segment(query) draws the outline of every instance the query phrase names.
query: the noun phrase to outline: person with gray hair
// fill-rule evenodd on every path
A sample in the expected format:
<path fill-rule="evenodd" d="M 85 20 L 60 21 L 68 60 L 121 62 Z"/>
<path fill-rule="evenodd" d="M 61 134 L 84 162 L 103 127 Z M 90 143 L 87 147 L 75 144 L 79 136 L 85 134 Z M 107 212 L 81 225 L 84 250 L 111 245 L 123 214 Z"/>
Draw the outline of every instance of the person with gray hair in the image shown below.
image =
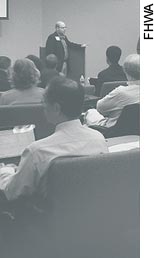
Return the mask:
<path fill-rule="evenodd" d="M 138 54 L 131 54 L 133 55 L 129 55 L 125 60 L 123 66 L 123 68 L 129 82 L 132 81 L 139 81 L 140 79 L 140 58 Z"/>
<path fill-rule="evenodd" d="M 12 76 L 13 88 L 3 93 L 2 94 L 0 98 L 0 105 L 16 104 L 33 103 L 41 102 L 43 99 L 43 95 L 44 89 L 37 87 L 40 77 L 40 73 L 33 62 L 26 58 L 25 59 L 21 59 L 17 60 L 16 61 L 13 67 Z"/>
<path fill-rule="evenodd" d="M 128 105 L 138 103 L 140 102 L 140 87 L 139 89 L 140 81 L 140 56 L 137 54 L 132 54 L 128 56 L 127 56 L 124 62 L 123 67 L 125 73 L 128 80 L 127 84 L 129 85 L 127 86 L 120 86 L 115 89 L 103 98 L 98 101 L 97 104 L 97 111 L 104 116 L 105 120 L 104 118 L 103 126 L 107 128 L 113 126 L 117 121 L 121 113 L 123 108 Z"/>
<path fill-rule="evenodd" d="M 66 26 L 64 22 L 62 21 L 58 21 L 55 25 L 55 32 L 49 36 L 46 42 L 46 55 L 53 54 L 57 55 L 58 63 L 57 69 L 60 73 L 61 71 L 66 77 L 68 73 L 68 66 L 69 52 L 69 48 L 75 47 L 76 48 L 84 47 L 87 45 L 83 44 L 77 44 L 69 41 L 65 34 L 66 32 Z"/>

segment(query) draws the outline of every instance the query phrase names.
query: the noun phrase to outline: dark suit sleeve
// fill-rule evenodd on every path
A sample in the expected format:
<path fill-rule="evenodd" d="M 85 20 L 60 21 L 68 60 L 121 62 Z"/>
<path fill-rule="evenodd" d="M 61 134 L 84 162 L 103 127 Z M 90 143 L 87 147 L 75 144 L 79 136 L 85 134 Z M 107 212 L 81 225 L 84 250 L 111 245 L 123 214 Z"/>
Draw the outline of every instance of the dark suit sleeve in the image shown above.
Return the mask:
<path fill-rule="evenodd" d="M 46 56 L 50 54 L 55 54 L 55 39 L 53 35 L 50 35 L 47 40 L 46 45 Z"/>
<path fill-rule="evenodd" d="M 67 37 L 65 39 L 68 46 L 71 47 L 80 48 L 82 44 L 80 44 L 69 41 Z"/>

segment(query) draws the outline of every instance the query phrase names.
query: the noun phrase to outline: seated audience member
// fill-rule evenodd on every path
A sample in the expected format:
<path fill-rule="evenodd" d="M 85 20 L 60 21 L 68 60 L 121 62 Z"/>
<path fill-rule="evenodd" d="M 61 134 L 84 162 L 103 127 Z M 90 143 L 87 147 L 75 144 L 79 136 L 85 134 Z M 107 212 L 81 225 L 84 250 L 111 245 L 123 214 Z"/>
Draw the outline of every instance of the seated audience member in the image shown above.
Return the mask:
<path fill-rule="evenodd" d="M 21 195 L 29 195 L 35 192 L 37 187 L 39 184 L 42 177 L 44 176 L 51 161 L 58 157 L 75 156 L 95 155 L 96 154 L 107 153 L 108 149 L 104 137 L 99 132 L 82 125 L 79 119 L 81 113 L 84 100 L 84 92 L 83 87 L 76 82 L 61 76 L 59 76 L 52 79 L 47 87 L 46 86 L 44 97 L 44 103 L 45 113 L 49 122 L 56 125 L 55 133 L 48 137 L 32 143 L 29 147 L 26 148 L 22 155 L 20 164 L 17 169 L 16 173 L 10 174 L 4 166 L 0 171 L 0 189 L 3 190 L 8 200 L 15 199 Z"/>
<path fill-rule="evenodd" d="M 45 64 L 46 66 L 43 70 L 41 74 L 41 87 L 44 88 L 45 88 L 48 83 L 54 76 L 58 76 L 59 74 L 57 70 L 58 61 L 57 57 L 53 54 L 51 54 L 47 56 L 45 60 Z"/>
<path fill-rule="evenodd" d="M 34 55 L 28 55 L 26 58 L 32 61 L 34 62 L 32 63 L 34 63 L 36 67 L 40 72 L 41 73 L 43 69 L 43 64 L 40 58 Z"/>
<path fill-rule="evenodd" d="M 34 103 L 38 103 L 42 102 L 44 89 L 37 87 L 38 81 L 39 83 L 40 73 L 34 64 L 31 60 L 24 58 L 26 59 L 20 59 L 16 61 L 13 67 L 13 72 L 12 76 L 13 82 L 13 88 L 10 90 L 6 92 L 2 93 L 1 97 L 0 98 L 0 105 L 17 104 Z"/>
<path fill-rule="evenodd" d="M 140 90 L 139 86 L 140 82 L 140 56 L 137 54 L 132 54 L 127 57 L 124 62 L 123 68 L 128 80 L 128 86 L 120 86 L 115 89 L 103 98 L 98 101 L 97 104 L 97 111 L 105 117 L 105 119 L 103 122 L 103 126 L 108 128 L 109 127 L 113 126 L 117 121 L 121 113 L 123 108 L 127 105 L 138 103 L 140 102 Z"/>
<path fill-rule="evenodd" d="M 96 88 L 96 95 L 99 96 L 100 96 L 100 93 L 101 87 L 104 82 L 121 81 L 126 81 L 127 79 L 125 74 L 122 68 L 119 64 L 118 62 L 119 62 L 121 55 L 121 49 L 117 46 L 111 46 L 107 48 L 106 53 L 106 61 L 109 66 L 108 68 L 100 72 L 99 71 L 98 78 Z"/>
<path fill-rule="evenodd" d="M 6 91 L 10 89 L 10 71 L 11 63 L 11 59 L 6 56 L 0 56 L 0 92 Z"/>

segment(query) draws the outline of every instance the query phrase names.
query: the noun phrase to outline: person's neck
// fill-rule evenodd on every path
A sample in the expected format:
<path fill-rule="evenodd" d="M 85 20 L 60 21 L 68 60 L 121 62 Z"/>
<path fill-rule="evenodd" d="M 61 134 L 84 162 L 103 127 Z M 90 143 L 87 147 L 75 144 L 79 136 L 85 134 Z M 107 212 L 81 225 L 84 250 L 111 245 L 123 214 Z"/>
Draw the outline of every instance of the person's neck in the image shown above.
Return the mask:
<path fill-rule="evenodd" d="M 110 63 L 109 66 L 118 66 L 120 64 L 118 63 Z"/>

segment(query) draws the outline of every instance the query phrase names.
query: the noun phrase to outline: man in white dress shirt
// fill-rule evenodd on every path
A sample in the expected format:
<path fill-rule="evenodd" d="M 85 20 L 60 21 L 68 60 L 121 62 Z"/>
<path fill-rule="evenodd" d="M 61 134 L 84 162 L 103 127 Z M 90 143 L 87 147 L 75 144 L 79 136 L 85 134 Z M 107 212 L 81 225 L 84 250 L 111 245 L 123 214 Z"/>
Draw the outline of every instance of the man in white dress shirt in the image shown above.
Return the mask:
<path fill-rule="evenodd" d="M 98 101 L 97 104 L 97 111 L 105 117 L 104 123 L 103 126 L 107 128 L 113 126 L 117 121 L 121 113 L 123 108 L 128 105 L 138 103 L 140 102 L 140 56 L 137 54 L 132 54 L 127 57 L 124 62 L 123 68 L 128 80 L 127 84 L 129 85 L 127 86 L 120 86 L 115 89 L 103 98 Z"/>
<path fill-rule="evenodd" d="M 98 101 L 97 104 L 96 109 L 89 109 L 86 113 L 84 122 L 89 126 L 94 125 L 98 125 L 103 127 L 104 128 L 109 128 L 115 125 L 124 107 L 128 105 L 135 104 L 140 102 L 140 56 L 137 54 L 132 54 L 127 57 L 126 58 L 123 65 L 123 68 L 128 80 L 127 84 L 129 85 L 127 86 L 119 86 L 113 90 L 107 95 Z"/>
<path fill-rule="evenodd" d="M 84 100 L 84 91 L 82 86 L 77 84 L 75 81 L 60 76 L 53 79 L 45 90 L 44 100 L 45 112 L 48 120 L 56 125 L 55 133 L 48 137 L 32 143 L 32 144 L 25 149 L 22 155 L 21 160 L 16 172 L 9 173 L 5 167 L 0 170 L 0 189 L 4 191 L 4 193 L 8 200 L 15 199 L 22 195 L 30 195 L 35 192 L 51 161 L 58 157 L 73 156 L 83 156 L 103 153 L 107 153 L 108 149 L 103 135 L 92 129 L 86 127 L 81 124 L 79 118 L 81 113 Z"/>

